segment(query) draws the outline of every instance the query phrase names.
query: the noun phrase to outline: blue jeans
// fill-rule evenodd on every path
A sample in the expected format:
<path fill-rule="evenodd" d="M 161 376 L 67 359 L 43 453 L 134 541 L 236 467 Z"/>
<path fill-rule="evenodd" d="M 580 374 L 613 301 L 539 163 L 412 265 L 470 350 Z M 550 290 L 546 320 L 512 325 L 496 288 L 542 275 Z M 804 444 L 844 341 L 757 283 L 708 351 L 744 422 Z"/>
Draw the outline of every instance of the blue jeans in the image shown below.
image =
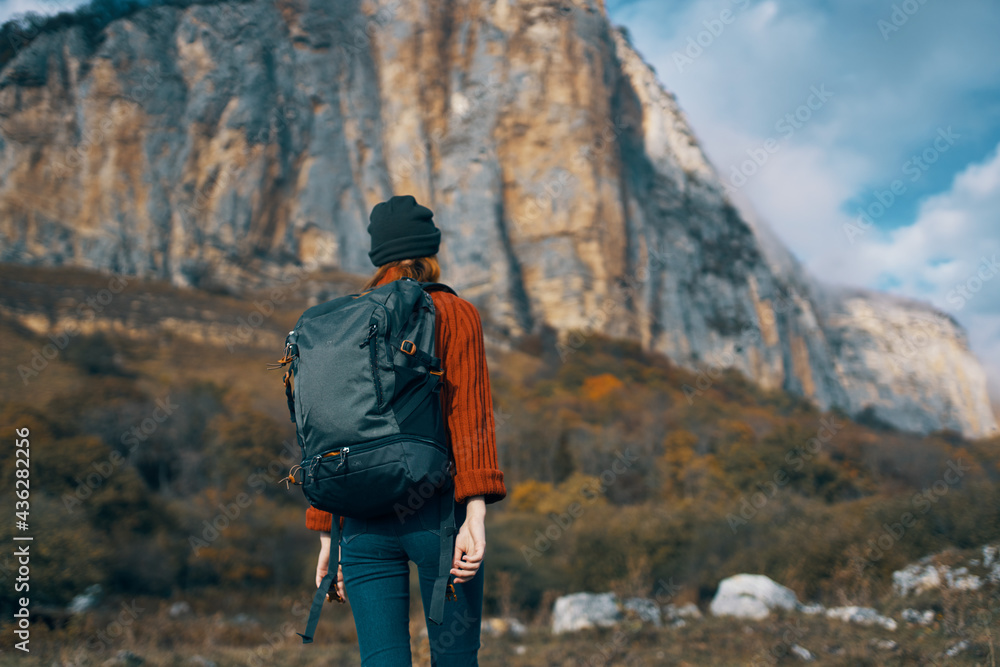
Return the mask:
<path fill-rule="evenodd" d="M 438 573 L 441 544 L 439 504 L 435 497 L 401 520 L 395 515 L 365 520 L 345 518 L 341 541 L 341 561 L 346 592 L 354 617 L 363 667 L 407 667 L 411 665 L 409 626 L 409 560 L 416 562 L 433 667 L 474 667 L 478 665 L 483 598 L 483 563 L 471 581 L 453 585 L 458 599 L 445 601 L 444 623 L 437 625 L 426 619 L 429 610 L 433 584 Z M 465 518 L 465 503 L 457 503 L 455 510 L 456 527 L 460 528 Z"/>

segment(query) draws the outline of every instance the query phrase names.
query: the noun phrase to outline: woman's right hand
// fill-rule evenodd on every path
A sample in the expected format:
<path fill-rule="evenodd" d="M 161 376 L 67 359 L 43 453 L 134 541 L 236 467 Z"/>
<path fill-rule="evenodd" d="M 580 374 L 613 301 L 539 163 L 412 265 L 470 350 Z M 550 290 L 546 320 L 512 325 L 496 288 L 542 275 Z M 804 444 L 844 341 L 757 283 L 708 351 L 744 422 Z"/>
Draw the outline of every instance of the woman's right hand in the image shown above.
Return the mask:
<path fill-rule="evenodd" d="M 464 583 L 471 580 L 477 573 L 482 562 L 486 546 L 485 523 L 486 504 L 482 496 L 475 496 L 466 500 L 467 510 L 466 517 L 456 536 L 452 568 L 449 573 L 454 577 L 454 583 Z"/>
<path fill-rule="evenodd" d="M 322 580 L 328 572 L 331 548 L 331 537 L 327 534 L 321 534 L 320 538 L 321 546 L 320 552 L 318 558 L 316 572 L 316 585 L 318 589 L 321 584 Z M 340 598 L 340 602 L 346 602 L 346 591 L 344 585 L 344 581 L 342 569 L 338 564 L 337 579 L 335 585 L 335 589 Z"/>

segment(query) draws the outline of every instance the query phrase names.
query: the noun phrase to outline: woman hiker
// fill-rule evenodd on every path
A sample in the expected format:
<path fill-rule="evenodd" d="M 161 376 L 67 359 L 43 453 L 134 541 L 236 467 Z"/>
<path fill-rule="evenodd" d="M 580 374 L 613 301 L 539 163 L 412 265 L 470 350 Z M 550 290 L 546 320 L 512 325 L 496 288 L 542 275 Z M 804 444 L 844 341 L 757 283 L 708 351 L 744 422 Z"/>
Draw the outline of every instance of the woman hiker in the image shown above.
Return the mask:
<path fill-rule="evenodd" d="M 476 666 L 480 639 L 483 597 L 486 505 L 502 500 L 507 492 L 496 459 L 494 420 L 481 321 L 475 305 L 446 291 L 430 291 L 436 309 L 435 346 L 444 370 L 441 402 L 454 468 L 455 525 L 459 527 L 454 543 L 451 572 L 456 599 L 448 602 L 443 624 L 427 623 L 432 663 L 435 667 Z M 429 502 L 401 519 L 395 515 L 365 520 L 344 518 L 341 542 L 341 565 L 336 581 L 337 593 L 351 602 L 363 667 L 411 666 L 409 627 L 409 560 L 417 564 L 425 621 L 430 607 L 432 587 L 439 570 L 441 546 L 438 503 Z M 370 216 L 371 259 L 377 270 L 362 292 L 405 277 L 422 282 L 439 282 L 440 268 L 436 260 L 441 234 L 432 219 L 432 211 L 418 204 L 413 196 L 396 196 L 375 206 Z M 317 587 L 327 573 L 331 552 L 331 514 L 310 506 L 305 517 L 308 529 L 322 531 L 316 573 Z"/>

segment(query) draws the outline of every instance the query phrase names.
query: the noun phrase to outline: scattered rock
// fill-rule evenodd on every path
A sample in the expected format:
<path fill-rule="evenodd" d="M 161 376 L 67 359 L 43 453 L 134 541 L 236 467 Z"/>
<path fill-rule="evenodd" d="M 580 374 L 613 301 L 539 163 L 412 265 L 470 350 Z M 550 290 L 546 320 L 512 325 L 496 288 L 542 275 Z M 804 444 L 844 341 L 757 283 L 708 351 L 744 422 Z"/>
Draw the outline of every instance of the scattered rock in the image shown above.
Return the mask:
<path fill-rule="evenodd" d="M 693 603 L 689 603 L 682 605 L 671 604 L 666 605 L 663 609 L 664 620 L 675 627 L 683 627 L 686 623 L 685 619 L 701 619 L 703 616 L 699 608 Z"/>
<path fill-rule="evenodd" d="M 895 620 L 889 617 L 880 615 L 875 609 L 864 607 L 852 606 L 829 608 L 826 613 L 826 617 L 837 619 L 848 622 L 869 626 L 877 625 L 892 631 L 896 630 L 897 624 Z"/>
<path fill-rule="evenodd" d="M 515 647 L 515 651 L 516 655 L 521 656 L 525 655 L 527 651 L 526 647 L 523 645 L 518 645 Z"/>
<path fill-rule="evenodd" d="M 981 548 L 982 558 L 969 559 L 962 565 L 949 566 L 937 562 L 940 554 L 927 556 L 901 570 L 893 572 L 893 586 L 895 593 L 901 597 L 945 588 L 956 590 L 975 591 L 979 590 L 989 581 L 1000 584 L 1000 547 L 993 545 L 986 545 Z M 969 567 L 982 568 L 982 572 L 978 574 L 970 571 Z"/>
<path fill-rule="evenodd" d="M 811 662 L 815 660 L 814 654 L 807 649 L 799 645 L 795 644 L 790 647 L 791 652 L 805 662 Z"/>
<path fill-rule="evenodd" d="M 95 607 L 99 604 L 101 598 L 102 588 L 100 584 L 94 584 L 87 587 L 83 593 L 74 597 L 67 607 L 67 611 L 73 614 L 77 614 L 85 612 Z"/>
<path fill-rule="evenodd" d="M 664 621 L 672 627 L 679 628 L 686 626 L 688 622 L 684 619 L 699 619 L 703 618 L 702 611 L 693 603 L 689 603 L 682 605 L 677 605 L 672 603 L 667 605 L 663 608 L 663 613 Z"/>
<path fill-rule="evenodd" d="M 982 552 L 983 553 L 982 566 L 989 569 L 994 563 L 999 562 L 998 556 L 1000 556 L 1000 547 L 988 545 L 983 547 Z"/>
<path fill-rule="evenodd" d="M 502 618 L 488 618 L 483 620 L 482 627 L 482 631 L 487 634 L 493 636 L 503 636 L 522 637 L 527 631 L 526 626 L 515 618 L 508 617 Z"/>
<path fill-rule="evenodd" d="M 931 625 L 933 623 L 935 616 L 934 610 L 928 610 L 920 611 L 910 608 L 902 610 L 901 614 L 902 620 L 908 623 L 925 626 Z"/>
<path fill-rule="evenodd" d="M 984 582 L 979 576 L 969 573 L 968 567 L 961 567 L 954 569 L 945 569 L 945 579 L 949 588 L 960 590 L 968 590 L 975 591 L 980 589 Z"/>
<path fill-rule="evenodd" d="M 800 604 L 797 608 L 799 612 L 808 615 L 816 615 L 824 613 L 826 609 L 823 605 L 816 603 L 811 603 L 807 604 Z"/>
<path fill-rule="evenodd" d="M 662 616 L 661 611 L 657 603 L 653 600 L 646 598 L 630 598 L 624 602 L 624 608 L 626 612 L 631 612 L 637 616 L 643 623 L 650 623 L 657 627 L 662 627 Z"/>
<path fill-rule="evenodd" d="M 945 656 L 950 657 L 955 657 L 969 648 L 971 644 L 968 640 L 961 640 L 948 649 L 945 653 Z"/>
<path fill-rule="evenodd" d="M 597 627 L 612 627 L 623 619 L 619 609 L 617 597 L 614 593 L 595 594 L 583 592 L 560 597 L 555 601 L 553 613 L 552 632 L 556 634 Z"/>
<path fill-rule="evenodd" d="M 1000 546 L 994 545 L 987 545 L 982 548 L 982 554 L 981 567 L 985 570 L 984 577 L 993 583 L 1000 584 Z M 975 561 L 970 561 L 971 565 Z"/>
<path fill-rule="evenodd" d="M 873 647 L 879 650 L 888 651 L 894 651 L 899 648 L 899 644 L 893 640 L 883 639 L 873 640 L 872 645 Z"/>
<path fill-rule="evenodd" d="M 731 616 L 759 620 L 767 617 L 775 609 L 793 610 L 799 605 L 794 592 L 763 575 L 739 574 L 720 581 L 718 590 L 710 605 L 711 613 L 716 616 Z"/>
<path fill-rule="evenodd" d="M 904 597 L 912 593 L 917 594 L 931 590 L 940 589 L 942 581 L 938 568 L 933 565 L 912 564 L 901 570 L 893 572 L 893 589 L 898 596 Z"/>
<path fill-rule="evenodd" d="M 191 605 L 185 601 L 178 601 L 171 605 L 168 611 L 169 617 L 176 618 L 185 615 L 191 612 Z"/>

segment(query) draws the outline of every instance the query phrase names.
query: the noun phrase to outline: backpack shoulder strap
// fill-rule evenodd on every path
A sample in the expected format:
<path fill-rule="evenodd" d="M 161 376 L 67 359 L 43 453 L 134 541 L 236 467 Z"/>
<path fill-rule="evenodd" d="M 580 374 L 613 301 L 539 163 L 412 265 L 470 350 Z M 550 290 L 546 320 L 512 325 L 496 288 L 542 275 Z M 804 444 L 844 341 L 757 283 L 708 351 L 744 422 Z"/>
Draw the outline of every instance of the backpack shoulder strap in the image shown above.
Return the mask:
<path fill-rule="evenodd" d="M 439 291 L 445 291 L 457 296 L 458 296 L 457 292 L 452 288 L 446 284 L 434 282 L 421 283 L 424 290 L 428 292 Z"/>

